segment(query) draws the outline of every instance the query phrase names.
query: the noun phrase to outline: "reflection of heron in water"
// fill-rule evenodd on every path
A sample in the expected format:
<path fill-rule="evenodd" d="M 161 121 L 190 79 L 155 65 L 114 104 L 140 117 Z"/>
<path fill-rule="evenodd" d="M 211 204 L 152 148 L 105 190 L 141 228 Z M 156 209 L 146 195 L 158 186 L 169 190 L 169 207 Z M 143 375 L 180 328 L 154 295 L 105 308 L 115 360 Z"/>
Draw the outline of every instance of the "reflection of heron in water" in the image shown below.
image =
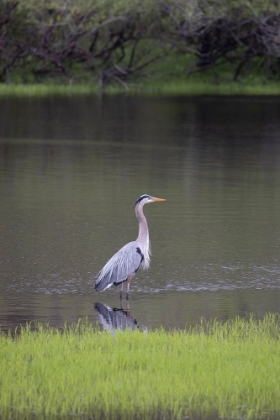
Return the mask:
<path fill-rule="evenodd" d="M 127 306 L 127 310 L 125 310 L 121 307 L 122 308 L 112 308 L 109 306 L 100 302 L 96 302 L 94 306 L 96 312 L 98 316 L 100 323 L 104 329 L 114 332 L 115 330 L 119 330 L 123 331 L 128 329 L 132 331 L 138 329 L 143 331 L 143 328 L 139 326 L 135 318 L 131 315 L 128 304 Z"/>
<path fill-rule="evenodd" d="M 127 293 L 126 297 L 128 298 L 130 282 L 139 268 L 148 269 L 150 262 L 150 248 L 148 224 L 143 212 L 143 206 L 148 203 L 165 201 L 165 199 L 158 198 L 145 194 L 138 198 L 135 204 L 135 214 L 139 221 L 139 231 L 138 238 L 122 247 L 106 264 L 100 272 L 96 281 L 95 286 L 95 291 L 101 291 L 105 290 L 113 285 L 117 286 L 117 285 L 122 284 L 121 291 L 121 295 L 123 288 L 123 282 L 127 281 Z"/>

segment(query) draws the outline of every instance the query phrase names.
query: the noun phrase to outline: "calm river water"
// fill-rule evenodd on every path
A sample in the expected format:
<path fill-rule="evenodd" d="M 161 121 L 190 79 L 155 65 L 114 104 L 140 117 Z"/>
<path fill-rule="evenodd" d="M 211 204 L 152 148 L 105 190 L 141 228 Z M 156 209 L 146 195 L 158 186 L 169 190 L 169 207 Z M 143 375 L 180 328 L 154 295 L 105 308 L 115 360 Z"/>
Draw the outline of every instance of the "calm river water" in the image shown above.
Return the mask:
<path fill-rule="evenodd" d="M 56 326 L 87 318 L 91 322 L 114 323 L 117 318 L 123 318 L 126 323 L 143 328 L 183 328 L 200 322 L 200 318 L 225 320 L 239 315 L 245 317 L 253 312 L 260 318 L 267 312 L 280 312 L 280 98 L 257 98 L 87 96 L 68 98 L 26 99 L 0 99 L 1 122 L 0 129 L 0 326 L 5 330 L 35 319 Z M 138 227 L 133 205 L 136 199 L 144 193 L 166 198 L 166 202 L 147 205 L 145 211 L 149 224 L 153 253 L 150 271 L 139 271 L 131 284 L 130 311 L 115 310 L 121 308 L 118 289 L 111 289 L 99 294 L 95 293 L 93 278 L 111 256 L 126 243 L 136 238 Z"/>

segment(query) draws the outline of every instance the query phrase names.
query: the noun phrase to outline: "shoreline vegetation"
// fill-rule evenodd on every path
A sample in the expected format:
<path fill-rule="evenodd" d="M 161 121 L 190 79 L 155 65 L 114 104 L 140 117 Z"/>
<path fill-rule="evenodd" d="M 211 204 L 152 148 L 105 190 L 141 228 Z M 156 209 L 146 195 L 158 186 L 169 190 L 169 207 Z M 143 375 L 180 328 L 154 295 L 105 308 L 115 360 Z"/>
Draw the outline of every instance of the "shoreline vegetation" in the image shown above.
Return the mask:
<path fill-rule="evenodd" d="M 111 85 L 102 90 L 97 85 L 81 84 L 72 85 L 46 84 L 16 84 L 12 85 L 0 84 L 0 98 L 9 96 L 14 97 L 18 96 L 33 97 L 60 96 L 95 95 L 100 95 L 104 94 L 115 95 L 121 94 L 130 95 L 138 95 L 149 96 L 153 95 L 170 96 L 266 96 L 280 96 L 280 83 L 271 82 L 265 84 L 257 83 L 243 84 L 232 82 L 215 84 L 210 81 L 192 82 L 175 82 L 164 83 L 131 84 L 128 89 L 124 89 L 118 85 Z"/>
<path fill-rule="evenodd" d="M 274 419 L 280 416 L 280 315 L 268 314 L 261 321 L 252 316 L 247 320 L 237 318 L 224 323 L 216 321 L 209 323 L 202 322 L 197 327 L 180 331 L 176 330 L 168 332 L 161 329 L 144 333 L 137 331 L 117 331 L 113 334 L 86 323 L 79 323 L 61 330 L 36 324 L 31 324 L 17 330 L 16 335 L 0 333 L 0 344 L 1 360 L 6 362 L 0 364 L 0 415 L 4 418 L 81 418 L 132 419 L 153 418 L 158 419 L 206 418 L 219 418 Z"/>
<path fill-rule="evenodd" d="M 27 0 L 4 0 L 0 6 L 0 95 L 32 95 L 98 93 L 104 91 L 108 93 L 180 94 L 201 95 L 280 95 L 280 45 L 279 38 L 280 16 L 280 4 L 272 0 L 230 0 L 226 2 L 219 0 L 196 0 L 189 2 L 181 0 L 83 0 Z"/>

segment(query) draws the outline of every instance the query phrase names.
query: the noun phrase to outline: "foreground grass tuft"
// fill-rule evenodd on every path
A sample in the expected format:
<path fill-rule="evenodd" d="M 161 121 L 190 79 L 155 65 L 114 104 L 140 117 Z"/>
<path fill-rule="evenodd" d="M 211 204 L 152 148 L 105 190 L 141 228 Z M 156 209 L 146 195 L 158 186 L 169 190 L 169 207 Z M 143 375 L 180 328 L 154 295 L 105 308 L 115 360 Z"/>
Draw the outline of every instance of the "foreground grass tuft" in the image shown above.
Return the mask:
<path fill-rule="evenodd" d="M 91 325 L 79 324 L 63 331 L 38 325 L 35 331 L 28 326 L 24 328 L 14 337 L 0 334 L 0 388 L 0 417 L 5 418 L 23 418 L 36 416 L 48 418 L 57 417 L 106 418 L 182 418 L 186 416 L 215 414 L 221 417 L 242 418 L 280 418 L 280 316 L 269 314 L 261 321 L 251 318 L 248 322 L 238 318 L 224 324 L 217 322 L 202 324 L 193 330 L 167 332 L 158 330 L 144 334 L 140 332 L 116 332 L 115 336 L 107 332 L 100 332 Z"/>

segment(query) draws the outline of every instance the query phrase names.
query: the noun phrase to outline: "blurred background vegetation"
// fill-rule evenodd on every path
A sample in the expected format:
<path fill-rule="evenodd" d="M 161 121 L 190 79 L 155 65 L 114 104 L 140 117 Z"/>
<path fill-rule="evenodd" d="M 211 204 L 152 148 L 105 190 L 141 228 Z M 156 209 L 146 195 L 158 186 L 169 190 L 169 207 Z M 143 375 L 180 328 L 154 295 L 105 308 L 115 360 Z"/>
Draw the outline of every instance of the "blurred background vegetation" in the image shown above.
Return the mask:
<path fill-rule="evenodd" d="M 276 0 L 128 0 L 27 0 L 9 1 L 3 0 L 0 4 L 0 83 L 90 83 L 103 87 L 113 83 L 120 84 L 126 88 L 131 84 L 153 80 L 169 81 L 175 78 L 182 80 L 192 77 L 210 77 L 215 80 L 224 82 L 259 76 L 263 80 L 280 80 L 280 3 Z"/>

